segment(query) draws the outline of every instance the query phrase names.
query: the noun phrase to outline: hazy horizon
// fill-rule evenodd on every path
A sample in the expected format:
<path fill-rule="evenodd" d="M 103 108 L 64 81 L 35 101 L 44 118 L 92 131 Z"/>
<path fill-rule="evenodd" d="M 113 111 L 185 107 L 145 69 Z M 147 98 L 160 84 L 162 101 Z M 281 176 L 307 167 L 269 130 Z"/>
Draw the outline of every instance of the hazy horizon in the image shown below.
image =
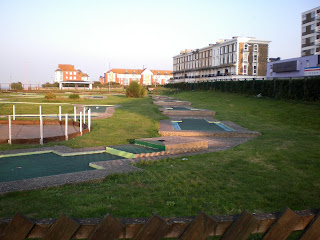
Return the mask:
<path fill-rule="evenodd" d="M 180 50 L 201 48 L 220 39 L 229 39 L 234 36 L 255 37 L 259 39 L 271 41 L 269 49 L 269 57 L 281 57 L 282 59 L 300 57 L 301 43 L 301 13 L 308 10 L 319 6 L 319 1 L 314 0 L 298 1 L 278 1 L 272 0 L 263 2 L 250 0 L 244 2 L 204 0 L 195 1 L 185 0 L 170 1 L 166 0 L 158 1 L 129 0 L 109 1 L 98 0 L 88 1 L 63 0 L 51 1 L 32 0 L 28 1 L 16 0 L 5 0 L 0 2 L 0 30 L 1 60 L 0 83 L 19 82 L 26 83 L 26 73 L 28 68 L 28 83 L 33 84 L 41 84 L 54 81 L 54 72 L 60 64 L 71 64 L 88 74 L 91 81 L 98 81 L 99 76 L 111 68 L 143 68 L 172 70 L 172 57 L 179 54 Z"/>

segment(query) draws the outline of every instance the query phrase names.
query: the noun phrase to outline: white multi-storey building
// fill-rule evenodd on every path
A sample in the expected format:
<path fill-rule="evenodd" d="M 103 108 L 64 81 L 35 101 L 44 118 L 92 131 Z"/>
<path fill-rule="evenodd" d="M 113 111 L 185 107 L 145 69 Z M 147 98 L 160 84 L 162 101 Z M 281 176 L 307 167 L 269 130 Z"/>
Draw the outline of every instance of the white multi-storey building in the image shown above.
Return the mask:
<path fill-rule="evenodd" d="M 320 54 L 320 7 L 317 7 L 302 13 L 301 37 L 301 56 L 308 56 L 316 54 Z"/>
<path fill-rule="evenodd" d="M 268 54 L 268 46 L 271 41 L 260 40 L 250 37 L 234 37 L 231 39 L 227 39 L 221 40 L 204 48 L 192 50 L 188 49 L 180 52 L 180 54 L 173 57 L 173 74 L 174 80 L 184 81 L 188 82 L 213 80 L 219 77 L 224 76 L 232 76 L 233 80 L 240 76 L 253 77 L 262 77 L 266 76 L 266 69 Z"/>

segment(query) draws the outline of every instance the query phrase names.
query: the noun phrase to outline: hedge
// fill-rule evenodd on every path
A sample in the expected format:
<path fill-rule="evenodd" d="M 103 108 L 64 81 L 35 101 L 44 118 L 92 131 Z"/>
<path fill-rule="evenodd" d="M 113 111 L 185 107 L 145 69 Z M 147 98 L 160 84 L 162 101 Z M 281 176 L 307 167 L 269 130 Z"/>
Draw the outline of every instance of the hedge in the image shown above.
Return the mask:
<path fill-rule="evenodd" d="M 208 90 L 225 92 L 245 94 L 248 95 L 256 95 L 261 94 L 261 96 L 273 98 L 284 99 L 289 99 L 309 101 L 316 101 L 320 100 L 320 77 L 312 77 L 314 78 L 294 79 L 277 79 L 275 78 L 271 80 L 255 80 L 233 81 L 221 81 L 209 82 L 187 83 L 171 83 L 164 86 L 168 88 L 173 88 L 179 90 L 188 90 L 186 91 L 195 90 Z"/>

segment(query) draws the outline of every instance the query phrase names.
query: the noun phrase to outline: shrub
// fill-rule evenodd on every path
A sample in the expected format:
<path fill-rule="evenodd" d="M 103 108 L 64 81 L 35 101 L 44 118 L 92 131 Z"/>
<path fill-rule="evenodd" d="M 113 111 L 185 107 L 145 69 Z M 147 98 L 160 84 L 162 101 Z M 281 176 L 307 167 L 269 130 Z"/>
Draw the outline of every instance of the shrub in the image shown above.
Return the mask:
<path fill-rule="evenodd" d="M 56 94 L 51 92 L 52 93 L 47 93 L 45 96 L 46 99 L 56 99 Z"/>
<path fill-rule="evenodd" d="M 135 81 L 131 81 L 131 82 L 126 90 L 126 96 L 128 97 L 132 97 L 139 98 L 143 97 L 147 95 L 147 90 L 144 86 L 139 84 L 139 83 Z"/>
<path fill-rule="evenodd" d="M 80 99 L 80 98 L 79 94 L 72 94 L 68 96 L 70 97 L 68 98 L 73 99 Z"/>
<path fill-rule="evenodd" d="M 12 90 L 23 90 L 23 86 L 21 82 L 17 82 L 19 83 L 11 83 L 11 84 L 10 86 Z"/>

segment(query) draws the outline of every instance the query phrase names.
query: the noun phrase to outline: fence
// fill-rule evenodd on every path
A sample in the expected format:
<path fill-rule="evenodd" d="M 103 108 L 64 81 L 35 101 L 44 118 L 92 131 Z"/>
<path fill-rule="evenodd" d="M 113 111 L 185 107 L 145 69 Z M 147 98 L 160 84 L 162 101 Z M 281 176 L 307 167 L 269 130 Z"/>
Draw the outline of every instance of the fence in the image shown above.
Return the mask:
<path fill-rule="evenodd" d="M 212 81 L 192 83 L 174 83 L 165 85 L 165 87 L 178 89 L 181 90 L 212 90 L 226 92 L 246 94 L 252 95 L 256 95 L 260 94 L 265 97 L 277 98 L 290 99 L 310 101 L 316 101 L 320 100 L 320 77 L 313 77 L 315 78 L 293 79 L 283 79 L 261 80 L 257 80 L 229 81 Z"/>
<path fill-rule="evenodd" d="M 259 233 L 264 233 L 262 239 L 269 240 L 277 239 L 278 240 L 285 239 L 294 231 L 303 231 L 299 239 L 301 240 L 314 239 L 319 239 L 320 233 L 320 217 L 319 210 L 292 211 L 288 208 L 280 213 L 252 214 L 245 210 L 239 215 L 215 216 L 210 216 L 202 212 L 196 217 L 168 218 L 164 219 L 156 215 L 150 218 L 115 218 L 110 215 L 106 215 L 104 219 L 72 219 L 63 214 L 57 219 L 44 219 L 32 220 L 18 213 L 11 219 L 4 219 L 0 220 L 0 239 L 4 240 L 11 239 L 17 240 L 27 238 L 48 239 L 87 239 L 91 240 L 98 239 L 125 239 L 146 240 L 154 240 L 166 238 L 177 238 L 181 240 L 192 239 L 192 240 L 205 239 L 209 236 L 222 236 L 221 239 L 226 240 L 238 240 L 247 239 L 250 234 Z"/>

